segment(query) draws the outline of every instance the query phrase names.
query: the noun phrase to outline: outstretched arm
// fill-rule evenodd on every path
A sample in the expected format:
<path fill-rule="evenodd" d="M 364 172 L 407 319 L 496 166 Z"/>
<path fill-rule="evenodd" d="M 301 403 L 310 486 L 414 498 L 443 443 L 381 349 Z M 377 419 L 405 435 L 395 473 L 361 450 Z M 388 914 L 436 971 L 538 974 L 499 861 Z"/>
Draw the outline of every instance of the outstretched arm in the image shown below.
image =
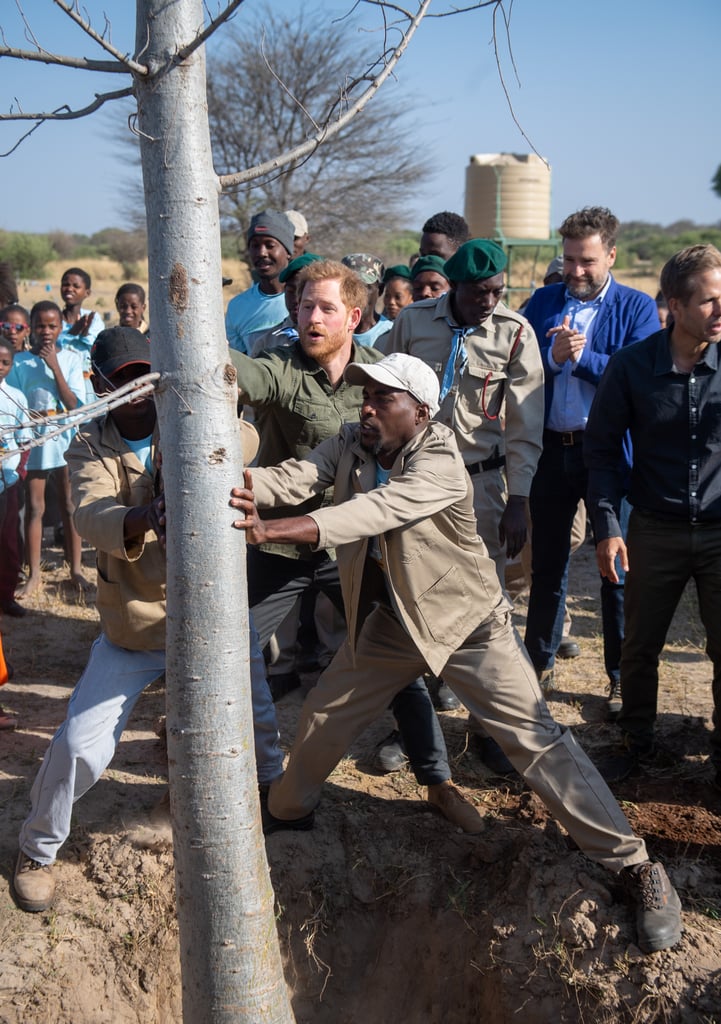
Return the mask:
<path fill-rule="evenodd" d="M 254 497 L 253 490 L 252 472 L 247 469 L 243 471 L 245 488 L 232 488 L 230 506 L 244 513 L 244 518 L 235 520 L 231 525 L 236 529 L 245 530 L 247 542 L 256 545 L 269 542 L 295 544 L 305 543 L 316 547 L 319 539 L 319 529 L 314 520 L 308 516 L 290 517 L 263 521 L 259 516 Z"/>

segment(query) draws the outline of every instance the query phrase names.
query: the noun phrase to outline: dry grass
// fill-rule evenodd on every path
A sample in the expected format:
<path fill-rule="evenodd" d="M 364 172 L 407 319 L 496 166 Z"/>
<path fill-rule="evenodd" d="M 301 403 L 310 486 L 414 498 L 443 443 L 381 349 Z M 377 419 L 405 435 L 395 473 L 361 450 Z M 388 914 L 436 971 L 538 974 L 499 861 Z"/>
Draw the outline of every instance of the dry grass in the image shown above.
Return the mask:
<path fill-rule="evenodd" d="M 60 283 L 63 272 L 71 265 L 78 265 L 90 274 L 92 281 L 92 293 L 87 305 L 96 311 L 111 325 L 116 322 L 114 298 L 120 285 L 131 279 L 127 277 L 120 263 L 107 258 L 96 259 L 64 260 L 49 262 L 41 279 L 21 281 L 18 286 L 20 303 L 29 309 L 35 302 L 47 299 L 63 305 L 60 293 Z M 231 278 L 233 283 L 222 290 L 225 304 L 236 294 L 249 286 L 250 278 L 246 265 L 239 260 L 222 260 L 222 273 L 224 277 Z M 144 287 L 147 293 L 149 287 L 147 261 L 139 263 L 139 273 L 132 280 Z"/>

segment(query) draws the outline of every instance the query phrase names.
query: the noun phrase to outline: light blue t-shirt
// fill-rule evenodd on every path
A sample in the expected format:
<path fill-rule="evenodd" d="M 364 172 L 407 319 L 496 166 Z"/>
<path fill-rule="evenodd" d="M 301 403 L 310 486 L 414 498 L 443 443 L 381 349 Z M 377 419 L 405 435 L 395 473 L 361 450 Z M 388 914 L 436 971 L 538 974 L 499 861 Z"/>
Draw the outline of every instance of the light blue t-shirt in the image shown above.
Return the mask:
<path fill-rule="evenodd" d="M 31 427 L 23 427 L 29 420 L 28 406 L 24 394 L 18 389 L 7 384 L 6 379 L 0 383 L 0 439 L 0 449 L 3 453 L 11 451 L 15 453 L 0 461 L 0 493 L 18 483 L 19 477 L 17 471 L 21 457 L 17 443 L 32 439 Z"/>
<path fill-rule="evenodd" d="M 97 312 L 82 308 L 79 315 L 83 316 L 93 314 L 86 336 L 76 336 L 69 333 L 72 329 L 72 325 L 63 320 L 63 329 L 58 338 L 57 344 L 62 348 L 69 349 L 81 357 L 83 373 L 85 381 L 85 396 L 82 401 L 86 404 L 94 402 L 96 397 L 90 378 L 91 370 L 90 350 L 98 334 L 104 329 L 105 325 L 102 316 Z"/>
<path fill-rule="evenodd" d="M 250 288 L 231 299 L 227 308 L 225 322 L 227 339 L 231 348 L 250 355 L 257 337 L 277 326 L 286 319 L 288 312 L 286 307 L 284 293 L 269 295 L 260 290 L 258 283 L 254 283 Z"/>
<path fill-rule="evenodd" d="M 368 551 L 368 555 L 378 563 L 383 568 L 383 560 L 378 537 L 377 535 L 369 539 Z M 376 488 L 384 486 L 388 483 L 391 471 L 390 469 L 384 469 L 376 460 Z"/>
<path fill-rule="evenodd" d="M 122 438 L 124 442 L 128 447 L 137 457 L 140 462 L 146 469 L 151 476 L 154 474 L 154 467 L 151 454 L 152 442 L 152 434 L 144 438 L 132 440 L 124 437 Z"/>
<path fill-rule="evenodd" d="M 23 392 L 30 410 L 38 412 L 50 418 L 32 428 L 36 437 L 52 433 L 55 428 L 73 417 L 71 413 L 62 417 L 64 411 L 54 375 L 42 358 L 30 352 L 16 353 L 12 368 L 6 379 L 9 384 Z M 32 471 L 51 470 L 65 465 L 65 454 L 74 433 L 69 430 L 30 450 L 27 468 Z M 58 363 L 69 388 L 81 404 L 85 398 L 85 383 L 80 355 L 66 348 L 58 351 Z"/>
<path fill-rule="evenodd" d="M 354 333 L 353 337 L 355 342 L 364 347 L 374 347 L 378 339 L 391 330 L 393 326 L 393 321 L 387 319 L 381 318 L 368 331 L 360 333 Z"/>

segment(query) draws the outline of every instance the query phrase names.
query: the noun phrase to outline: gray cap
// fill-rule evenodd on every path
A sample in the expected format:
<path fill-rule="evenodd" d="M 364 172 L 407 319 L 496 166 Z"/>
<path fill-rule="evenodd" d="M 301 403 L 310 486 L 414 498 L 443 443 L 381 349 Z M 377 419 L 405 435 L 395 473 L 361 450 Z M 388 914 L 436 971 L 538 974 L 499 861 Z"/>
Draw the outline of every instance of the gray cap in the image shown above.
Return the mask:
<path fill-rule="evenodd" d="M 294 246 L 294 234 L 295 230 L 293 224 L 285 214 L 275 210 L 267 210 L 256 214 L 251 220 L 246 239 L 249 244 L 252 237 L 256 235 L 271 237 L 279 241 L 290 255 L 292 255 Z"/>
<path fill-rule="evenodd" d="M 368 378 L 392 388 L 406 391 L 419 402 L 427 405 L 431 416 L 435 415 L 439 408 L 439 383 L 436 374 L 425 362 L 414 356 L 399 352 L 394 352 L 374 364 L 349 363 L 344 372 L 344 378 L 347 383 L 362 385 Z"/>
<path fill-rule="evenodd" d="M 553 258 L 546 269 L 544 276 L 544 281 L 549 277 L 555 274 L 563 275 L 564 259 L 562 255 L 560 255 Z"/>

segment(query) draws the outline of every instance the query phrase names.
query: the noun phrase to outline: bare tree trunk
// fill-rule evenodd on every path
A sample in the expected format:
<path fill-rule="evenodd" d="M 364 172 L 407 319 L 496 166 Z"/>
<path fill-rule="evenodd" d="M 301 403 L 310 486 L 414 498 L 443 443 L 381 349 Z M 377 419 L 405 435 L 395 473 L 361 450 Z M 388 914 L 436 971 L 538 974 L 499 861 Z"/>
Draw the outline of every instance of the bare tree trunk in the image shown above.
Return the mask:
<path fill-rule="evenodd" d="M 258 805 L 248 667 L 248 612 L 243 537 L 230 528 L 229 490 L 243 478 L 236 409 L 237 393 L 233 370 L 228 367 L 222 301 L 217 178 L 212 167 L 205 90 L 205 61 L 202 47 L 176 66 L 172 55 L 196 36 L 203 24 L 202 0 L 137 0 L 137 50 L 151 74 L 135 78 L 147 216 L 153 367 L 163 374 L 157 396 L 168 522 L 168 612 L 167 657 L 168 745 L 185 1020 L 190 1024 L 261 1024 L 293 1021 L 282 969 Z"/>

